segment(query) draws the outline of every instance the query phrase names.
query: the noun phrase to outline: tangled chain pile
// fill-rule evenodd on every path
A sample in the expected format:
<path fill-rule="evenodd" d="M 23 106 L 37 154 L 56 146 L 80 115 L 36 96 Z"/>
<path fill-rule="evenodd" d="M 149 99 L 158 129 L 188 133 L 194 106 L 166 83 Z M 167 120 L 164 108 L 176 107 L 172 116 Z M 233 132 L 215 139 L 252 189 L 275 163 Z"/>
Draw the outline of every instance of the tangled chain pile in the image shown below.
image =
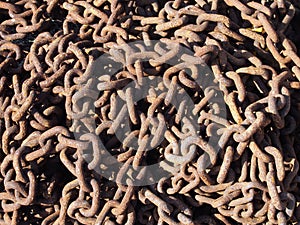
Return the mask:
<path fill-rule="evenodd" d="M 299 131 L 300 115 L 300 59 L 297 53 L 300 31 L 295 18 L 299 15 L 299 1 L 269 0 L 177 0 L 173 1 L 143 0 L 91 0 L 85 1 L 63 0 L 13 0 L 8 2 L 0 1 L 0 161 L 0 224 L 180 224 L 292 224 L 300 221 Z M 112 76 L 95 70 L 95 62 L 105 54 L 112 55 L 125 65 Z M 161 170 L 170 171 L 175 167 L 179 170 L 154 182 L 155 171 L 147 170 L 147 165 L 159 163 Z M 118 172 L 110 179 L 100 172 L 117 166 Z M 150 185 L 139 186 L 133 182 L 137 179 L 154 181 Z M 102 155 L 104 149 L 112 154 L 115 161 L 105 160 Z M 146 90 L 142 99 L 135 98 L 137 90 Z M 180 47 L 190 50 L 194 55 L 180 54 Z M 145 82 L 144 78 L 151 79 L 162 78 L 156 83 Z M 208 83 L 207 68 L 212 71 L 212 80 Z M 186 92 L 193 103 L 192 107 L 184 97 Z M 159 40 L 152 47 L 151 40 Z M 117 133 L 125 136 L 121 141 Z M 92 99 L 96 90 L 97 98 Z M 128 122 L 130 129 L 125 129 Z"/>

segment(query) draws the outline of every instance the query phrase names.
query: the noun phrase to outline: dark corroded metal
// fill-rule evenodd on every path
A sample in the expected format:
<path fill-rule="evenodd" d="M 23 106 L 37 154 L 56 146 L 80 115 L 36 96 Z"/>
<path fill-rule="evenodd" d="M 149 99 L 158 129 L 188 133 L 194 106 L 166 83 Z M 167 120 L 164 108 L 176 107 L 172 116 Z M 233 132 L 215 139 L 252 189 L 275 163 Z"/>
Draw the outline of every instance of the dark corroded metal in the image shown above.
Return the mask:
<path fill-rule="evenodd" d="M 170 1 L 148 0 L 91 0 L 87 1 L 67 0 L 15 0 L 17 1 L 0 1 L 0 224 L 40 224 L 44 225 L 77 224 L 152 224 L 200 224 L 298 224 L 300 220 L 300 179 L 299 164 L 300 138 L 299 134 L 300 116 L 300 31 L 299 27 L 300 5 L 298 0 L 251 1 L 233 0 L 180 0 Z M 93 74 L 92 67 L 103 54 L 111 54 L 116 62 L 127 64 L 112 76 L 105 74 Z M 147 165 L 159 163 L 162 170 L 173 172 L 171 176 L 162 178 L 156 183 L 142 187 L 133 182 L 154 179 L 156 171 L 147 170 Z M 111 180 L 102 174 L 119 164 L 118 172 L 112 175 Z M 143 92 L 146 85 L 145 78 L 159 80 L 155 85 Z M 205 75 L 204 63 L 214 73 L 210 83 Z M 189 49 L 194 55 L 181 54 L 180 48 Z M 114 159 L 107 157 L 104 149 L 114 155 Z M 218 101 L 212 101 L 216 95 L 220 97 Z M 191 102 L 184 97 L 187 92 Z M 138 99 L 141 92 L 146 95 Z M 150 48 L 154 39 L 156 44 Z"/>

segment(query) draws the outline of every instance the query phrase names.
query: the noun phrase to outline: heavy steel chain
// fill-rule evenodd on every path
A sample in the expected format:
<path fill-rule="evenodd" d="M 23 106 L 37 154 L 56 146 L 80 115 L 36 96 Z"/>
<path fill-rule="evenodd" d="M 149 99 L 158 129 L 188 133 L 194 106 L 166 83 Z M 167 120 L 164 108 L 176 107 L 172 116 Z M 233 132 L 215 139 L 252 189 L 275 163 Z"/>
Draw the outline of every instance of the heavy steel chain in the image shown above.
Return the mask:
<path fill-rule="evenodd" d="M 300 222 L 300 175 L 299 171 L 300 75 L 299 34 L 300 5 L 298 1 L 232 0 L 176 0 L 172 1 L 144 0 L 90 0 L 86 1 L 62 0 L 13 0 L 0 2 L 0 192 L 0 224 L 128 224 L 296 224 Z M 116 63 L 124 65 L 110 77 L 108 70 L 115 68 L 103 67 L 101 72 L 93 70 L 103 55 L 111 55 Z M 158 172 L 146 168 L 157 163 L 170 175 L 148 185 L 142 184 L 144 180 L 153 181 Z M 104 175 L 112 168 L 118 168 L 110 179 Z M 193 55 L 181 54 L 181 48 L 188 49 Z"/>

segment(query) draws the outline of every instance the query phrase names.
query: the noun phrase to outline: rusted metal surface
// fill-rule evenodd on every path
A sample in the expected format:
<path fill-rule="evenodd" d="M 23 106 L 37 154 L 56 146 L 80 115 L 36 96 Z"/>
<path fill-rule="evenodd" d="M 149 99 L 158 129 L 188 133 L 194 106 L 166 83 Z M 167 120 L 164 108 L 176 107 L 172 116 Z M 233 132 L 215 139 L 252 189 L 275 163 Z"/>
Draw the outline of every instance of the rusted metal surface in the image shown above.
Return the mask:
<path fill-rule="evenodd" d="M 0 194 L 0 224 L 128 224 L 295 224 L 300 222 L 300 179 L 299 166 L 300 80 L 299 33 L 299 15 L 300 5 L 298 1 L 182 0 L 169 1 L 147 0 L 135 0 L 121 1 L 113 0 L 67 1 L 51 0 L 43 1 L 21 1 L 0 2 Z M 81 89 L 83 84 L 93 86 L 95 81 L 88 68 L 104 53 L 110 53 L 121 62 L 126 61 L 128 65 L 112 77 L 100 76 L 97 85 L 98 97 L 93 103 L 96 128 L 85 118 L 92 104 L 83 100 L 94 95 L 93 90 Z M 180 171 L 170 177 L 161 178 L 158 183 L 146 186 L 134 185 L 128 174 L 129 165 L 133 166 L 133 173 L 138 179 L 151 178 L 153 171 L 139 170 L 140 166 L 155 163 L 162 160 L 166 161 L 161 168 L 169 171 L 172 165 L 180 165 Z M 180 45 L 194 52 L 194 59 L 206 63 L 214 76 L 213 84 L 202 90 L 201 83 L 206 80 L 189 56 L 182 56 L 178 65 L 168 66 L 168 61 L 178 56 Z M 144 77 L 160 77 L 159 92 L 153 89 L 139 102 L 135 102 L 136 88 L 121 89 L 134 80 L 138 88 L 143 89 Z M 118 182 L 110 181 L 94 170 L 102 161 L 101 168 L 107 171 L 115 162 L 106 160 L 102 152 L 103 148 L 108 149 L 122 165 L 115 177 Z M 200 132 L 193 128 L 194 124 L 185 115 L 188 102 L 180 101 L 182 94 L 176 87 L 181 87 L 189 93 L 194 105 L 190 112 L 197 118 Z M 126 116 L 132 129 L 122 141 L 118 139 L 116 132 L 122 128 Z M 218 103 L 210 104 L 210 100 L 221 91 L 222 100 L 226 106 L 226 118 L 222 117 L 222 109 Z M 217 141 L 218 152 L 214 151 L 206 140 L 220 137 Z M 152 52 L 145 49 L 152 40 L 160 40 Z M 145 43 L 134 48 L 128 44 L 138 40 Z M 179 101 L 177 109 L 172 104 L 175 98 Z M 85 152 L 91 145 L 94 152 Z M 149 146 L 156 151 L 145 152 Z M 83 130 L 88 133 L 76 137 Z M 204 167 L 208 159 L 211 165 Z M 165 48 L 162 43 L 173 48 Z"/>

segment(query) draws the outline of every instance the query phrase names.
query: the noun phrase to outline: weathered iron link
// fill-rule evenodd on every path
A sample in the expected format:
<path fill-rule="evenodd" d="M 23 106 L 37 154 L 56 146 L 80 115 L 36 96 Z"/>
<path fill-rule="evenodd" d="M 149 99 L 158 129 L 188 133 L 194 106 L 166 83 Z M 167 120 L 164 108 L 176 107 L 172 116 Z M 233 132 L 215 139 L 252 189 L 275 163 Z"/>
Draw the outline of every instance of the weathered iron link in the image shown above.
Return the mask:
<path fill-rule="evenodd" d="M 37 0 L 0 1 L 0 224 L 40 224 L 44 225 L 77 224 L 128 224 L 226 224 L 297 224 L 300 220 L 300 174 L 299 170 L 300 80 L 299 31 L 300 3 L 295 0 L 288 1 L 190 0 L 161 1 L 155 0 L 92 0 L 86 1 L 68 0 L 60 1 L 56 0 L 38 1 Z M 109 71 L 116 69 L 108 64 L 99 69 L 97 59 L 106 54 L 112 56 L 114 64 L 121 63 L 122 67 L 111 76 Z M 170 175 L 148 185 L 142 182 L 154 180 L 158 171 L 151 171 L 150 166 L 155 165 Z M 183 48 L 193 53 L 182 52 Z"/>

